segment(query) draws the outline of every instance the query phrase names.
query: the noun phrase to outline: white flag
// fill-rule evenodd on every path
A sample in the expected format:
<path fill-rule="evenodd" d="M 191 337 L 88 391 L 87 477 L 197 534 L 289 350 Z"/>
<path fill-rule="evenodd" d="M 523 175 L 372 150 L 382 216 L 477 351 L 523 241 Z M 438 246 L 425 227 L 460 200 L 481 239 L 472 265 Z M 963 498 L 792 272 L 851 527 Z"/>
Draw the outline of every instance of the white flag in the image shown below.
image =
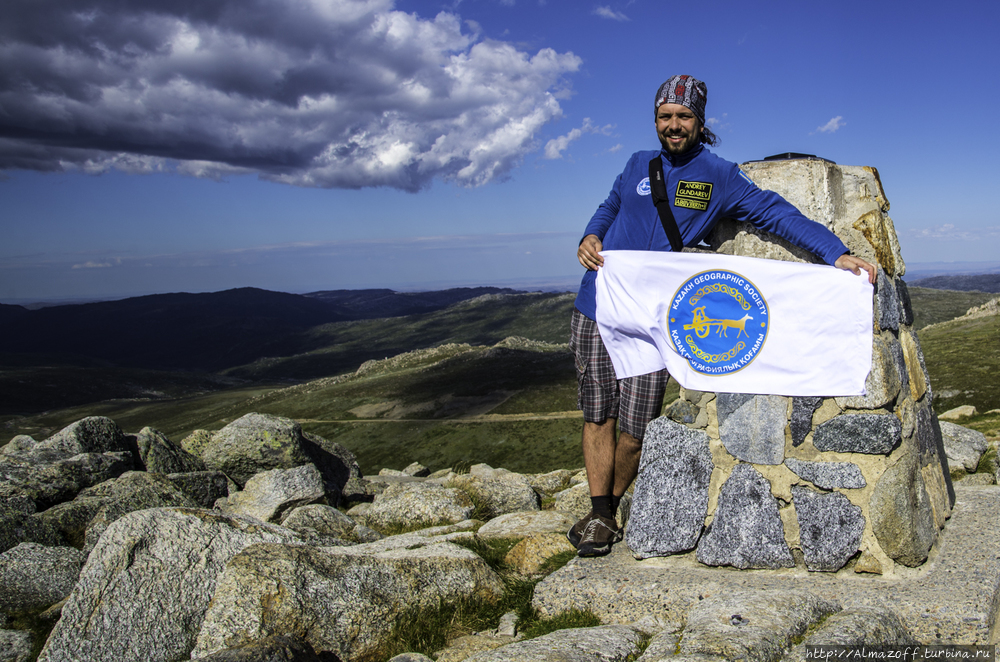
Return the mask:
<path fill-rule="evenodd" d="M 834 267 L 727 255 L 646 251 L 604 251 L 604 264 L 597 273 L 597 324 L 619 379 L 665 369 L 685 388 L 704 391 L 825 397 L 863 395 L 872 357 L 872 288 L 864 272 L 859 276 Z"/>

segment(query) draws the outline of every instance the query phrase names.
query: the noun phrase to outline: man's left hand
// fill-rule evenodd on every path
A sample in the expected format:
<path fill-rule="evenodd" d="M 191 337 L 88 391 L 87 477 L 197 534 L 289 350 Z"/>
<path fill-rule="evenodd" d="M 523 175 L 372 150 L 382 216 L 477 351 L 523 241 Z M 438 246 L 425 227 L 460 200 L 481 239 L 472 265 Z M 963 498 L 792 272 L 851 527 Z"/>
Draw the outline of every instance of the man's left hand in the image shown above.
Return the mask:
<path fill-rule="evenodd" d="M 862 259 L 845 253 L 838 258 L 834 265 L 837 268 L 850 271 L 856 275 L 860 275 L 861 270 L 867 271 L 869 283 L 874 284 L 876 276 L 876 267 Z"/>

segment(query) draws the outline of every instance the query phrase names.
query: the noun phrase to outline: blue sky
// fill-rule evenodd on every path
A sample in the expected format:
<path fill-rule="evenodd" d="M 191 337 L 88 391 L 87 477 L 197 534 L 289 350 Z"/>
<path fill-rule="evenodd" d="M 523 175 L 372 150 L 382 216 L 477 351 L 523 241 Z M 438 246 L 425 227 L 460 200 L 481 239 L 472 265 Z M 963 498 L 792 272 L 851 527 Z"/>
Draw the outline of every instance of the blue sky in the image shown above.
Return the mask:
<path fill-rule="evenodd" d="M 994 182 L 1000 137 L 994 115 L 1000 96 L 996 75 L 1000 10 L 996 3 L 752 2 L 707 1 L 686 5 L 648 0 L 615 3 L 524 0 L 465 0 L 448 4 L 413 0 L 11 0 L 0 21 L 0 302 L 207 291 L 246 286 L 296 292 L 343 288 L 433 289 L 450 286 L 571 284 L 581 273 L 574 254 L 581 231 L 632 151 L 656 148 L 651 99 L 665 77 L 687 72 L 708 83 L 708 120 L 723 142 L 714 151 L 736 163 L 790 150 L 815 154 L 846 164 L 878 167 L 907 263 L 998 261 L 1000 189 Z"/>

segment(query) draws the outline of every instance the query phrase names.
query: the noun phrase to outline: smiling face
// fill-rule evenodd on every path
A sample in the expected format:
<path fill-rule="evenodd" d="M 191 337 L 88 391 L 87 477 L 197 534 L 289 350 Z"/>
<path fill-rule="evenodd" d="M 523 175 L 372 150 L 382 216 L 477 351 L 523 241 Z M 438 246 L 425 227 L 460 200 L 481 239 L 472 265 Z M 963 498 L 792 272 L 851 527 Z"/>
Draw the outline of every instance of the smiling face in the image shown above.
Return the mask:
<path fill-rule="evenodd" d="M 682 154 L 698 144 L 701 133 L 702 126 L 694 112 L 688 108 L 679 104 L 663 103 L 657 110 L 655 120 L 656 132 L 663 147 L 671 154 Z"/>

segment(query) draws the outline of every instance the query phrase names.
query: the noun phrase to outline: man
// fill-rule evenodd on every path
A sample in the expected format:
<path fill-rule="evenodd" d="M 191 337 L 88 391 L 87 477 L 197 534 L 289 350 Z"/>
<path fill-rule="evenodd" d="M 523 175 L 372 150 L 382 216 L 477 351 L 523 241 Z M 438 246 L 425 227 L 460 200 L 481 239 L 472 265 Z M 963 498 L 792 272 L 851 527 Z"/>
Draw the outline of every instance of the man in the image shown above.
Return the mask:
<path fill-rule="evenodd" d="M 645 250 L 670 251 L 672 247 L 650 193 L 650 161 L 657 156 L 655 150 L 634 153 L 609 194 L 593 216 L 578 247 L 578 259 L 586 269 L 573 312 L 571 343 L 576 358 L 579 406 L 584 412 L 582 443 L 593 510 L 571 528 L 567 535 L 582 557 L 606 554 L 623 537 L 615 519 L 620 499 L 637 474 L 641 446 L 647 424 L 660 413 L 668 375 L 665 370 L 618 381 L 596 326 L 596 271 L 603 265 L 602 250 Z M 811 221 L 776 193 L 759 189 L 737 166 L 714 155 L 704 145 L 717 145 L 717 138 L 705 126 L 706 84 L 692 77 L 683 75 L 670 78 L 657 90 L 654 108 L 655 128 L 662 147 L 659 154 L 671 208 L 684 247 L 700 244 L 722 216 L 747 221 L 816 254 L 827 263 L 859 275 L 863 268 L 874 283 L 875 266 L 848 254 L 846 246 L 821 224 Z M 674 194 L 682 188 L 709 192 L 695 204 Z"/>

